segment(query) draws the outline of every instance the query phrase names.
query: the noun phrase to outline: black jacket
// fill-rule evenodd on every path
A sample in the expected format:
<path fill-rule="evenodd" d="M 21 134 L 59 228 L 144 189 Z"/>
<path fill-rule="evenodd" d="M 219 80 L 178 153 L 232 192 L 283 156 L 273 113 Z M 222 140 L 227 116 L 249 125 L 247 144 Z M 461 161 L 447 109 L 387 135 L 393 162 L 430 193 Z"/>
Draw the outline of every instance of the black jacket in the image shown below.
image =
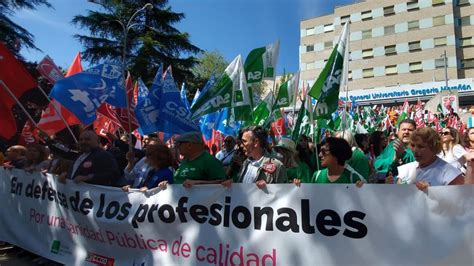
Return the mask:
<path fill-rule="evenodd" d="M 70 179 L 74 179 L 77 176 L 82 175 L 89 176 L 93 178 L 85 182 L 92 184 L 110 186 L 114 184 L 116 180 L 120 178 L 119 173 L 118 165 L 115 159 L 112 154 L 99 148 L 95 148 L 91 152 L 79 166 L 73 176 L 71 175 L 73 168 L 71 167 L 68 175 Z"/>

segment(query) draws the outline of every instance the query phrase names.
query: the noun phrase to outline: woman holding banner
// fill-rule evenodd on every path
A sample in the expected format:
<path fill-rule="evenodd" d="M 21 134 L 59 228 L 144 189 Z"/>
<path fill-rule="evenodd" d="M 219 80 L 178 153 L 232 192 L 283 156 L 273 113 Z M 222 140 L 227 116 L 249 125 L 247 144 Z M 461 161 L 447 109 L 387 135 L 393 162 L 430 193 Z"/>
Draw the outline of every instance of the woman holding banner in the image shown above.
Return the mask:
<path fill-rule="evenodd" d="M 430 186 L 455 185 L 464 184 L 464 178 L 461 171 L 457 168 L 451 165 L 437 156 L 442 151 L 442 143 L 439 135 L 433 128 L 418 128 L 411 134 L 411 148 L 413 151 L 416 161 L 398 167 L 398 184 L 415 184 L 419 190 L 424 190 Z"/>
<path fill-rule="evenodd" d="M 336 183 L 349 184 L 354 183 L 358 186 L 362 186 L 362 184 L 367 182 L 363 176 L 358 173 L 346 163 L 352 156 L 352 151 L 350 146 L 347 141 L 341 138 L 328 137 L 324 142 L 320 150 L 321 166 L 325 168 L 317 171 L 312 175 L 311 183 L 324 183 L 329 184 Z M 294 179 L 293 183 L 299 187 L 301 183 L 301 179 Z"/>

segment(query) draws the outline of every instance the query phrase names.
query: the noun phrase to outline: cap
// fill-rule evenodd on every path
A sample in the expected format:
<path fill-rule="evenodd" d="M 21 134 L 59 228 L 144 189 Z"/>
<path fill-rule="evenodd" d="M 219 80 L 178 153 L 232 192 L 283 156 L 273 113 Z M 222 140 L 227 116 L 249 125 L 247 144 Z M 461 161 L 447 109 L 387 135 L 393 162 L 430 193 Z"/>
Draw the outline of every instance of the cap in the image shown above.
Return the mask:
<path fill-rule="evenodd" d="M 276 148 L 282 148 L 291 151 L 291 152 L 296 153 L 296 146 L 295 142 L 288 138 L 281 138 L 278 143 L 278 144 L 273 147 Z"/>
<path fill-rule="evenodd" d="M 177 142 L 181 143 L 186 142 L 200 144 L 204 144 L 203 138 L 202 137 L 202 133 L 197 131 L 192 131 L 194 132 L 189 132 L 182 134 L 174 140 Z"/>

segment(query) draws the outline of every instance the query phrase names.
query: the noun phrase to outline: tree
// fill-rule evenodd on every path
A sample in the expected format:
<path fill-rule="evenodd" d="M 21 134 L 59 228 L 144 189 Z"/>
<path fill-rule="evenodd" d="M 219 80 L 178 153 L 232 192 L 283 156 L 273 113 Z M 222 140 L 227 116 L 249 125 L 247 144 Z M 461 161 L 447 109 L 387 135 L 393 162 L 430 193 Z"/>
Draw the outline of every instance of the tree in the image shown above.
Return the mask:
<path fill-rule="evenodd" d="M 203 88 L 212 75 L 215 75 L 217 79 L 221 75 L 229 63 L 225 60 L 221 53 L 217 51 L 204 51 L 200 56 L 197 63 L 191 70 L 195 78 L 186 81 L 189 95 L 194 95 L 197 90 Z"/>
<path fill-rule="evenodd" d="M 197 60 L 192 56 L 202 50 L 191 44 L 187 33 L 183 33 L 171 26 L 184 18 L 184 13 L 174 13 L 167 4 L 168 0 L 103 0 L 98 2 L 102 7 L 101 11 L 89 11 L 86 16 L 81 15 L 75 16 L 71 22 L 83 28 L 89 28 L 90 36 L 76 34 L 75 36 L 86 48 L 82 54 L 84 59 L 95 65 L 103 60 L 116 60 L 121 61 L 124 48 L 124 28 L 134 13 L 148 3 L 152 4 L 153 8 L 144 10 L 138 13 L 131 23 L 127 33 L 125 53 L 126 57 L 126 65 L 133 77 L 141 77 L 147 84 L 151 83 L 156 73 L 157 68 L 161 63 L 165 68 L 170 64 L 173 69 L 173 75 L 178 84 L 194 76 L 190 70 Z"/>
<path fill-rule="evenodd" d="M 39 50 L 34 44 L 34 37 L 29 31 L 17 24 L 12 21 L 9 17 L 11 15 L 18 9 L 28 9 L 35 10 L 38 6 L 43 5 L 49 7 L 51 7 L 47 0 L 0 0 L 0 41 L 6 43 L 8 49 L 18 56 L 21 48 L 24 47 Z"/>

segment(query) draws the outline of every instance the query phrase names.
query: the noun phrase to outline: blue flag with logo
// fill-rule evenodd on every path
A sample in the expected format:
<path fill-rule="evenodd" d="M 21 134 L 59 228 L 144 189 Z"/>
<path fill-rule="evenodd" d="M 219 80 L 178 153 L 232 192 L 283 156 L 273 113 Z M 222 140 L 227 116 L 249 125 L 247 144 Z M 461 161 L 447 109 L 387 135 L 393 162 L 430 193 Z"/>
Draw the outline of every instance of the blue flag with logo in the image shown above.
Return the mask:
<path fill-rule="evenodd" d="M 127 108 L 122 68 L 114 64 L 100 64 L 85 71 L 60 80 L 56 82 L 50 94 L 51 97 L 55 99 L 75 115 L 83 124 L 88 125 L 92 123 L 96 120 L 96 110 L 104 102 L 116 107 Z"/>
<path fill-rule="evenodd" d="M 162 132 L 170 134 L 181 134 L 190 131 L 197 131 L 198 129 L 197 125 L 191 121 L 191 114 L 184 104 L 181 99 L 180 93 L 175 83 L 171 73 L 171 69 L 168 69 L 164 77 L 161 75 L 161 68 L 156 76 L 151 89 L 147 97 L 141 101 L 138 101 L 135 111 L 136 116 L 143 134 L 148 134 L 156 132 Z"/>
<path fill-rule="evenodd" d="M 200 121 L 200 128 L 203 135 L 206 141 L 209 141 L 212 137 L 212 132 L 216 125 L 216 122 L 219 116 L 219 113 L 217 112 L 213 113 L 212 113 L 204 115 L 202 119 Z"/>
<path fill-rule="evenodd" d="M 190 110 L 190 106 L 189 102 L 187 98 L 187 92 L 185 87 L 185 83 L 183 83 L 181 88 L 180 95 L 181 98 L 183 103 L 187 110 Z"/>
<path fill-rule="evenodd" d="M 241 128 L 241 122 L 235 120 L 235 117 L 231 112 L 230 108 L 224 108 L 220 113 L 219 111 L 219 116 L 217 119 L 215 128 L 220 132 L 225 135 L 227 136 L 228 135 L 236 137 L 238 136 L 240 128 Z"/>

